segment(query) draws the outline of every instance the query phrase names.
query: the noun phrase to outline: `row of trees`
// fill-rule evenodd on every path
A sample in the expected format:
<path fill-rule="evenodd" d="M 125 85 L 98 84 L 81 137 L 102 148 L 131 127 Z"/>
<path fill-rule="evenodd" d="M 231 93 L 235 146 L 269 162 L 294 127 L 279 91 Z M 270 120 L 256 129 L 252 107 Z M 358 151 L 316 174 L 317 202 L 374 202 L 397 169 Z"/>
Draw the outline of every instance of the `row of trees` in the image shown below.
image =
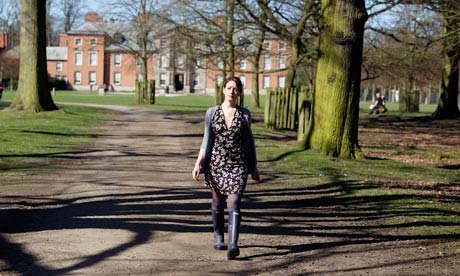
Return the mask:
<path fill-rule="evenodd" d="M 416 78 L 434 71 L 440 72 L 432 74 L 433 80 L 437 74 L 441 80 L 441 99 L 435 115 L 439 117 L 459 117 L 458 103 L 458 73 L 460 17 L 458 17 L 459 5 L 455 0 L 368 0 L 323 0 L 319 1 L 303 0 L 286 1 L 282 0 L 179 0 L 160 6 L 154 0 L 123 0 L 123 8 L 132 7 L 137 14 L 127 20 L 137 27 L 132 30 L 137 32 L 137 54 L 146 65 L 147 56 L 152 53 L 152 49 L 148 49 L 149 41 L 155 31 L 152 16 L 177 25 L 191 46 L 199 45 L 207 47 L 187 47 L 199 55 L 211 55 L 220 57 L 224 64 L 222 68 L 224 75 L 234 75 L 238 70 L 235 62 L 250 51 L 256 65 L 261 53 L 264 36 L 276 35 L 288 43 L 291 49 L 291 62 L 287 69 L 286 85 L 288 89 L 297 84 L 309 82 L 315 86 L 308 132 L 301 144 L 305 147 L 318 149 L 328 155 L 355 158 L 361 157 L 358 142 L 358 118 L 360 85 L 363 77 L 367 79 L 391 79 L 400 81 L 402 75 L 406 78 L 410 89 L 415 89 Z M 37 56 L 37 62 L 22 58 L 19 91 L 11 107 L 36 111 L 56 109 L 46 87 L 40 80 L 44 77 L 40 64 L 47 64 L 43 52 L 46 43 L 45 32 L 36 32 L 47 23 L 38 19 L 46 17 L 45 1 L 21 1 L 21 42 L 21 56 Z M 400 25 L 398 29 L 385 28 L 374 23 L 367 26 L 365 22 L 385 13 L 388 21 L 395 20 L 387 12 L 392 11 L 402 12 L 410 10 L 417 11 L 421 6 L 424 17 L 432 20 L 422 25 L 419 17 L 407 16 L 413 24 Z M 421 60 L 430 60 L 430 53 L 442 55 L 442 62 L 428 68 Z M 392 61 L 398 61 L 397 49 L 401 49 L 408 64 L 397 62 L 396 71 L 387 60 L 393 55 Z M 234 39 L 237 32 L 246 32 L 251 39 Z M 258 105 L 258 89 L 253 89 L 253 105 Z M 255 84 L 262 71 L 252 69 Z M 30 78 L 31 70 L 25 71 L 32 66 L 36 72 L 38 78 Z M 33 19 L 36 13 L 37 20 L 23 20 L 26 16 Z M 369 30 L 364 43 L 366 25 Z M 404 66 L 403 75 L 397 72 Z M 363 50 L 367 52 L 363 63 Z M 33 2 L 35 6 L 26 3 Z"/>

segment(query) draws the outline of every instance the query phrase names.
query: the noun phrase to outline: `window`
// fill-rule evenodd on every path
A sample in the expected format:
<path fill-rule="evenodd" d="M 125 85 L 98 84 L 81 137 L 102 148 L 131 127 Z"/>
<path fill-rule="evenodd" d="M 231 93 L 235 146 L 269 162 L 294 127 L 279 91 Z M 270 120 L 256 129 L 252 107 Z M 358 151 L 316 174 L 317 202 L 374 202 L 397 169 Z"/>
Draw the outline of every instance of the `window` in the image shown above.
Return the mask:
<path fill-rule="evenodd" d="M 75 41 L 75 45 L 77 46 L 81 46 L 82 44 L 82 39 L 80 38 L 76 38 Z"/>
<path fill-rule="evenodd" d="M 143 73 L 137 73 L 136 80 L 141 81 L 145 80 L 144 79 L 144 77 Z"/>
<path fill-rule="evenodd" d="M 279 50 L 282 51 L 286 49 L 286 45 L 285 42 L 280 41 L 279 44 Z"/>
<path fill-rule="evenodd" d="M 284 55 L 280 55 L 278 58 L 278 69 L 282 69 L 286 67 L 286 56 Z"/>
<path fill-rule="evenodd" d="M 91 38 L 90 41 L 90 45 L 96 45 L 97 40 L 95 39 L 97 38 Z"/>
<path fill-rule="evenodd" d="M 57 63 L 56 61 L 56 70 L 57 72 L 61 72 L 62 70 L 62 62 L 58 61 Z"/>
<path fill-rule="evenodd" d="M 121 66 L 121 54 L 117 53 L 118 54 L 114 54 L 114 65 L 117 66 Z"/>
<path fill-rule="evenodd" d="M 269 55 L 265 55 L 264 57 L 263 64 L 263 69 L 267 70 L 270 69 L 271 69 L 271 57 Z"/>
<path fill-rule="evenodd" d="M 74 55 L 74 64 L 77 65 L 81 66 L 82 64 L 82 52 L 75 52 Z"/>
<path fill-rule="evenodd" d="M 243 87 L 243 89 L 246 85 L 246 80 L 245 76 L 239 76 L 240 79 L 242 83 Z"/>
<path fill-rule="evenodd" d="M 136 60 L 136 64 L 139 68 L 143 63 L 141 57 L 137 57 Z"/>
<path fill-rule="evenodd" d="M 160 42 L 160 48 L 166 48 L 167 47 L 167 43 L 166 39 L 161 39 Z"/>
<path fill-rule="evenodd" d="M 283 88 L 285 87 L 285 77 L 283 76 L 279 76 L 278 79 L 278 87 Z"/>
<path fill-rule="evenodd" d="M 197 86 L 199 83 L 199 77 L 195 74 L 193 74 L 192 77 L 192 82 L 193 86 Z"/>
<path fill-rule="evenodd" d="M 161 73 L 160 76 L 160 85 L 165 85 L 166 83 L 166 73 Z"/>
<path fill-rule="evenodd" d="M 217 68 L 222 69 L 223 69 L 224 65 L 223 59 L 221 57 L 217 57 L 216 63 L 217 67 Z"/>
<path fill-rule="evenodd" d="M 241 57 L 239 61 L 239 65 L 240 69 L 241 69 L 245 70 L 246 68 L 246 57 Z"/>
<path fill-rule="evenodd" d="M 178 57 L 177 55 L 176 62 L 176 66 L 181 67 L 184 65 L 184 59 L 183 55 L 179 55 Z"/>
<path fill-rule="evenodd" d="M 267 88 L 270 87 L 270 76 L 264 76 L 263 79 L 263 88 Z"/>
<path fill-rule="evenodd" d="M 264 42 L 263 45 L 263 49 L 268 50 L 270 50 L 271 46 L 271 43 L 269 42 Z"/>
<path fill-rule="evenodd" d="M 97 64 L 97 53 L 95 52 L 90 52 L 89 55 L 89 65 L 92 66 L 96 66 Z"/>
<path fill-rule="evenodd" d="M 121 73 L 119 72 L 115 72 L 114 75 L 114 84 L 116 85 L 120 85 L 121 79 Z"/>
<path fill-rule="evenodd" d="M 89 84 L 95 84 L 96 82 L 96 72 L 92 71 L 90 72 L 89 73 Z"/>
<path fill-rule="evenodd" d="M 161 55 L 160 58 L 160 66 L 158 67 L 162 68 L 166 68 L 168 67 L 167 64 L 167 59 L 166 55 Z"/>
<path fill-rule="evenodd" d="M 222 75 L 218 75 L 216 78 L 216 81 L 218 85 L 221 85 L 223 81 L 223 76 Z"/>
<path fill-rule="evenodd" d="M 193 68 L 196 69 L 200 67 L 201 65 L 201 60 L 199 59 L 195 59 L 191 62 L 193 63 Z"/>
<path fill-rule="evenodd" d="M 81 72 L 79 71 L 75 71 L 74 74 L 74 83 L 77 84 L 81 84 Z"/>

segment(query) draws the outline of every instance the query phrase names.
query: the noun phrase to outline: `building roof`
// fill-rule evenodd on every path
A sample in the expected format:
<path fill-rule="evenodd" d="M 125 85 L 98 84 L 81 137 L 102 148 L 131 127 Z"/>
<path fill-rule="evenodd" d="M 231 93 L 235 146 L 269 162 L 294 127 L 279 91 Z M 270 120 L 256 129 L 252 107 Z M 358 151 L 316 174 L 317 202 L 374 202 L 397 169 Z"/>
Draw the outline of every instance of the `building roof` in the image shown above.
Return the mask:
<path fill-rule="evenodd" d="M 48 47 L 46 48 L 47 54 L 47 60 L 52 61 L 63 61 L 68 59 L 68 48 L 66 47 Z"/>

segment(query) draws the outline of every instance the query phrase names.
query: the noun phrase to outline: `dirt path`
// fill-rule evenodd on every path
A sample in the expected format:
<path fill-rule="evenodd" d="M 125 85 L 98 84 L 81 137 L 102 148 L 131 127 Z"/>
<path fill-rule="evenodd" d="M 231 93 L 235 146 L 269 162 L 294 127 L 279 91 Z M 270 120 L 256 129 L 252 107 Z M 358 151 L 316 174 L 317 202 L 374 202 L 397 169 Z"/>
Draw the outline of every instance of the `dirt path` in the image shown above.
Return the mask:
<path fill-rule="evenodd" d="M 240 241 L 242 254 L 239 260 L 227 261 L 225 251 L 217 252 L 212 249 L 209 192 L 199 184 L 191 181 L 190 173 L 201 139 L 201 129 L 196 124 L 201 118 L 133 108 L 118 108 L 121 113 L 116 120 L 107 125 L 105 133 L 78 154 L 48 162 L 59 165 L 39 168 L 17 180 L 17 184 L 4 185 L 0 194 L 0 275 L 121 275 L 375 275 L 460 275 L 458 256 L 440 253 L 441 247 L 450 245 L 437 236 L 428 236 L 421 240 L 410 236 L 381 234 L 378 228 L 369 226 L 372 222 L 360 221 L 360 214 L 368 210 L 352 210 L 336 204 L 330 195 L 336 187 L 331 183 L 325 186 L 282 186 L 283 175 L 262 185 L 250 185 L 245 196 L 242 231 Z"/>

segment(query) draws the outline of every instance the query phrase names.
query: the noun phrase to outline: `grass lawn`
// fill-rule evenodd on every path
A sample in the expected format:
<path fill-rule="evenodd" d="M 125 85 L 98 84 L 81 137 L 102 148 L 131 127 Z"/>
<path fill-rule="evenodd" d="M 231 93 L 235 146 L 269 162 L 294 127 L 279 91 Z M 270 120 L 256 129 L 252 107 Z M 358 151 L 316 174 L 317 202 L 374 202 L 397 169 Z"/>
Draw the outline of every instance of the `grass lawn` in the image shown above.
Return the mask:
<path fill-rule="evenodd" d="M 44 157 L 52 157 L 79 151 L 81 145 L 90 141 L 100 132 L 97 127 L 110 117 L 107 110 L 103 109 L 74 106 L 67 106 L 63 109 L 51 112 L 45 112 L 33 115 L 14 112 L 4 112 L 3 109 L 7 106 L 5 102 L 0 102 L 0 128 L 1 132 L 0 141 L 0 179 L 2 174 L 14 173 L 15 171 L 25 169 L 24 165 L 33 159 Z"/>

